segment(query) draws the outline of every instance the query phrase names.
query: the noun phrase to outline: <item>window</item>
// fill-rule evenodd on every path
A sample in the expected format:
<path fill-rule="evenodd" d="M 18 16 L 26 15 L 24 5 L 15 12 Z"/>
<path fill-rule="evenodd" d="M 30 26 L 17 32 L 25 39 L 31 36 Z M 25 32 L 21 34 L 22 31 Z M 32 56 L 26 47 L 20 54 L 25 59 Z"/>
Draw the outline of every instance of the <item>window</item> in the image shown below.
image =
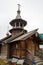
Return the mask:
<path fill-rule="evenodd" d="M 18 48 L 18 44 L 16 44 L 16 48 Z"/>

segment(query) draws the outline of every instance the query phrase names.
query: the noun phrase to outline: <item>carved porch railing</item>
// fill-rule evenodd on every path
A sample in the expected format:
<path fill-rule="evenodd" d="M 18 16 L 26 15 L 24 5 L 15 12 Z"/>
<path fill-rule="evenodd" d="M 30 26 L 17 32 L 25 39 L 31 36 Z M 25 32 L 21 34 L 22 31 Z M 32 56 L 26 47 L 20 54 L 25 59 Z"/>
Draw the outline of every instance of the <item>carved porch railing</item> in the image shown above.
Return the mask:
<path fill-rule="evenodd" d="M 31 51 L 27 49 L 25 49 L 26 51 L 26 55 L 24 63 L 26 63 L 23 65 L 28 65 L 26 64 L 31 65 L 32 65 L 32 62 L 34 58 L 34 56 L 33 56 Z"/>
<path fill-rule="evenodd" d="M 39 56 L 43 61 L 43 50 L 36 50 L 36 56 Z"/>

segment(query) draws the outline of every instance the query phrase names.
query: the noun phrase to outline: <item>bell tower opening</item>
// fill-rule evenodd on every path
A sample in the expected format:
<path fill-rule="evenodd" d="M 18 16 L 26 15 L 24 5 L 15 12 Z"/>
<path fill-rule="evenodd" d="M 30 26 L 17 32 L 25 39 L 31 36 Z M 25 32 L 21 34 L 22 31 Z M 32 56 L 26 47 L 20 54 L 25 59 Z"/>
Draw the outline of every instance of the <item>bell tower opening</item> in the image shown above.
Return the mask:
<path fill-rule="evenodd" d="M 21 11 L 20 11 L 20 4 L 18 4 L 18 10 L 17 10 L 17 15 L 16 18 L 11 21 L 10 24 L 13 28 L 10 30 L 10 34 L 11 32 L 14 33 L 15 32 L 16 33 L 17 32 L 18 33 L 22 31 L 26 31 L 26 30 L 24 30 L 24 28 L 26 25 L 27 24 L 27 21 L 24 20 L 21 18 L 21 15 L 20 15 Z M 15 31 L 16 31 L 16 32 Z M 18 31 L 18 32 L 17 31 Z"/>

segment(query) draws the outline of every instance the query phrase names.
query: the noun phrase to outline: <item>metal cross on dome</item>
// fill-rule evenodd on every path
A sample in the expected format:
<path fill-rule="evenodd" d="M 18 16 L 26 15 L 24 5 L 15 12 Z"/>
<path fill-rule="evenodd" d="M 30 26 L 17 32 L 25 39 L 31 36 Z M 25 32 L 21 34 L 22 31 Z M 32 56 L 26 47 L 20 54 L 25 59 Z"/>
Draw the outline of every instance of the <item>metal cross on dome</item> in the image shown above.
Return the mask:
<path fill-rule="evenodd" d="M 18 9 L 20 12 L 20 6 L 22 5 L 18 4 Z"/>

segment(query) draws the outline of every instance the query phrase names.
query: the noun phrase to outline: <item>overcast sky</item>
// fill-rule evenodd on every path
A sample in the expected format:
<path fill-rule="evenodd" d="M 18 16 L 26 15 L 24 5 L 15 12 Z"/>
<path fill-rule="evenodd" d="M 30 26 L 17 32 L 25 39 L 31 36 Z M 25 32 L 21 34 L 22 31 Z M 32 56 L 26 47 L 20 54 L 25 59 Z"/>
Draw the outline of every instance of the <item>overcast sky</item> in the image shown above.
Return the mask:
<path fill-rule="evenodd" d="M 17 14 L 17 10 L 18 6 L 17 4 L 20 4 L 21 6 L 20 11 L 21 9 L 21 15 L 22 19 L 23 19 L 27 21 L 27 26 L 24 28 L 27 29 L 29 31 L 34 29 L 39 28 L 38 32 L 41 33 L 43 33 L 43 0 L 0 0 L 0 39 L 6 36 L 7 31 L 12 27 L 9 25 L 9 23 L 13 18 L 14 20 Z M 8 27 L 9 27 L 9 28 L 8 29 Z"/>

